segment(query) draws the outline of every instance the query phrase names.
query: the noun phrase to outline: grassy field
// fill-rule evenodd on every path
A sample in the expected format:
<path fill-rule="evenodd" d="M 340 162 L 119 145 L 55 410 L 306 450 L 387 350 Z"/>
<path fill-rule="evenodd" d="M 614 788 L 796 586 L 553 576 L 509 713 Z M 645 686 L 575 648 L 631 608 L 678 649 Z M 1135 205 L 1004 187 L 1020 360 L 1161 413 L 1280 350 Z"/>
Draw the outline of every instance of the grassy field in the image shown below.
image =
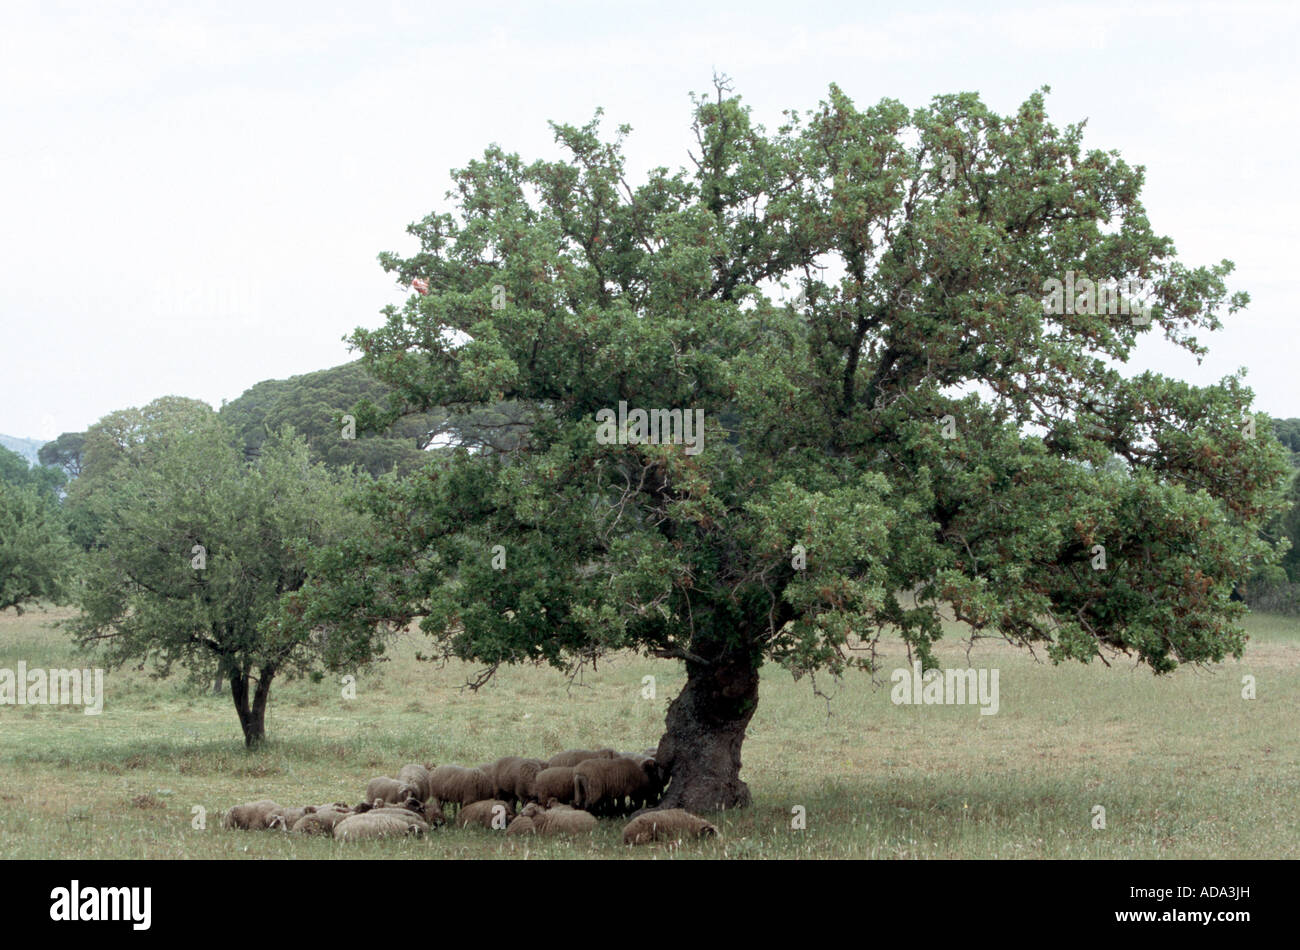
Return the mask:
<path fill-rule="evenodd" d="M 389 661 L 358 678 L 356 699 L 344 700 L 337 679 L 275 684 L 268 716 L 269 744 L 259 752 L 245 752 L 230 698 L 205 695 L 179 677 L 159 681 L 135 670 L 108 671 L 103 715 L 55 706 L 0 706 L 0 858 L 688 857 L 767 858 L 1296 858 L 1300 850 L 1300 621 L 1255 615 L 1245 659 L 1158 679 L 1128 664 L 1054 667 L 1004 645 L 981 640 L 968 655 L 955 627 L 940 652 L 942 666 L 1000 669 L 1000 712 L 982 717 L 977 706 L 894 706 L 889 691 L 858 675 L 839 683 L 829 704 L 779 668 L 764 669 L 759 706 L 742 753 L 754 807 L 716 817 L 722 838 L 680 847 L 622 847 L 619 821 L 605 821 L 589 839 L 524 841 L 485 830 L 444 828 L 424 838 L 345 845 L 281 834 L 222 832 L 218 815 L 231 804 L 270 796 L 286 805 L 358 799 L 366 780 L 412 761 L 479 763 L 505 754 L 548 755 L 575 744 L 639 750 L 658 742 L 666 704 L 685 679 L 678 663 L 619 656 L 571 686 L 554 670 L 508 669 L 478 695 L 459 688 L 474 668 L 419 663 L 415 637 L 398 644 Z M 0 613 L 0 667 L 91 667 L 54 624 L 65 612 Z M 907 665 L 901 643 L 886 644 L 886 670 Z M 642 699 L 642 676 L 655 675 L 658 698 Z M 807 830 L 791 830 L 792 807 L 806 809 Z M 1257 699 L 1242 699 L 1242 676 L 1256 677 Z M 191 828 L 193 806 L 207 809 L 207 830 Z M 1105 808 L 1105 829 L 1092 828 L 1095 805 Z"/>

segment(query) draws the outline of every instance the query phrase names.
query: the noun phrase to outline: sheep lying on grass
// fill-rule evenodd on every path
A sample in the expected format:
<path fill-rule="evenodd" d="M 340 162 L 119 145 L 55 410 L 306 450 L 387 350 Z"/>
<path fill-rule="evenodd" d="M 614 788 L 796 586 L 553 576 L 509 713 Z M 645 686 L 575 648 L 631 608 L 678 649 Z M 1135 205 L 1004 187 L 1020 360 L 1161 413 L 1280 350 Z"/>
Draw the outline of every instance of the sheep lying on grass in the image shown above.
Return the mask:
<path fill-rule="evenodd" d="M 309 835 L 332 835 L 334 829 L 340 822 L 354 813 L 350 807 L 346 806 L 339 808 L 336 804 L 319 807 L 302 817 L 291 826 L 290 830 L 295 833 Z"/>
<path fill-rule="evenodd" d="M 406 820 L 403 816 L 392 814 L 385 808 L 349 816 L 335 826 L 333 833 L 335 839 L 341 841 L 354 841 L 403 836 L 423 833 L 416 823 Z"/>
<path fill-rule="evenodd" d="M 425 834 L 429 829 L 429 825 L 417 811 L 398 805 L 383 805 L 373 809 L 366 814 L 373 815 L 384 815 L 395 817 L 404 822 L 418 834 Z"/>
<path fill-rule="evenodd" d="M 596 817 L 587 812 L 561 804 L 546 810 L 534 803 L 525 807 L 508 831 L 514 834 L 534 833 L 542 836 L 583 834 L 592 832 L 597 826 Z M 519 828 L 515 829 L 517 823 Z"/>
<path fill-rule="evenodd" d="M 632 819 L 623 830 L 624 844 L 635 845 L 668 840 L 678 841 L 687 837 L 711 837 L 719 835 L 716 826 L 693 814 L 681 809 L 649 810 Z"/>
<path fill-rule="evenodd" d="M 306 815 L 313 813 L 317 810 L 314 805 L 304 807 L 282 808 L 270 817 L 267 827 L 270 829 L 287 831 L 291 829 L 296 822 Z"/>
<path fill-rule="evenodd" d="M 515 836 L 526 834 L 534 834 L 536 831 L 536 827 L 531 817 L 520 814 L 509 825 L 506 831 L 506 835 Z"/>
<path fill-rule="evenodd" d="M 457 824 L 462 827 L 477 825 L 493 830 L 505 830 L 514 815 L 513 807 L 504 800 L 490 799 L 468 804 L 461 809 L 457 818 Z"/>
<path fill-rule="evenodd" d="M 272 827 L 271 823 L 274 818 L 282 815 L 285 809 L 273 800 L 267 799 L 232 807 L 223 816 L 221 826 L 226 829 L 255 830 L 266 830 Z"/>

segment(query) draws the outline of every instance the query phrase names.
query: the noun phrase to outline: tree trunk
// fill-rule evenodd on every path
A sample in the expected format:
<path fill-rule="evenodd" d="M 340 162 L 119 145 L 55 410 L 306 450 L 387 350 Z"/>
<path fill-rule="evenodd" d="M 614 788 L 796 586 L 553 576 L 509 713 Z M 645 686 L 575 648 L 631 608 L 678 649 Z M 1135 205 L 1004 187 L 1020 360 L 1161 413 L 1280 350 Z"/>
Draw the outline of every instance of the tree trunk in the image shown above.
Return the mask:
<path fill-rule="evenodd" d="M 275 672 L 273 667 L 262 667 L 250 707 L 250 680 L 254 677 L 248 672 L 232 668 L 230 679 L 232 695 L 244 736 L 246 747 L 252 748 L 265 740 L 265 712 L 271 684 Z"/>
<path fill-rule="evenodd" d="M 752 800 L 747 784 L 740 779 L 741 747 L 757 705 L 759 676 L 756 661 L 744 652 L 724 654 L 710 663 L 687 661 L 687 684 L 669 706 L 666 721 L 667 730 L 658 747 L 655 759 L 668 770 L 672 778 L 661 804 L 665 808 L 683 808 L 696 813 L 748 806 Z"/>
<path fill-rule="evenodd" d="M 218 656 L 218 669 L 215 675 L 211 693 L 213 695 L 220 695 L 224 690 L 224 686 L 228 677 L 228 665 L 224 657 Z"/>

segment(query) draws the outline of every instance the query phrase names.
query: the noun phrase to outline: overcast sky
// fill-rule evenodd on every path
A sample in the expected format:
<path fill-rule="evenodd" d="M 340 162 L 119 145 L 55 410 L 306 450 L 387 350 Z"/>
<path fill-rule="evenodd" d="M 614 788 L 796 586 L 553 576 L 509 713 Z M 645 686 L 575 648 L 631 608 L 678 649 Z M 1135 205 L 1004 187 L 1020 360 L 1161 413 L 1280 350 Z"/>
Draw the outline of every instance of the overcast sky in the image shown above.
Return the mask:
<path fill-rule="evenodd" d="M 1229 258 L 1238 265 L 1231 286 L 1251 293 L 1252 305 L 1212 338 L 1205 364 L 1155 341 L 1139 349 L 1137 365 L 1206 384 L 1244 365 L 1259 409 L 1299 417 L 1293 304 L 1287 297 L 1297 243 L 1297 3 L 965 4 L 623 3 L 431 4 L 132 4 L 117 10 L 5 1 L 0 19 L 0 433 L 45 439 L 87 427 L 108 412 L 174 393 L 221 404 L 257 382 L 333 366 L 353 358 L 341 338 L 357 325 L 376 325 L 380 308 L 405 296 L 375 261 L 380 250 L 410 251 L 405 225 L 444 205 L 448 174 L 494 142 L 529 159 L 556 155 L 546 120 L 582 123 L 604 105 L 608 126 L 630 123 L 630 170 L 687 163 L 691 91 L 707 90 L 714 70 L 727 73 L 760 120 L 774 129 L 784 108 L 812 109 L 835 81 L 862 107 L 889 96 L 915 108 L 942 92 L 978 91 L 997 112 L 1013 111 L 1035 88 L 1049 84 L 1048 115 L 1057 126 L 1087 118 L 1086 146 L 1113 149 L 1148 170 L 1144 201 L 1155 231 L 1174 237 L 1182 262 L 1195 266 Z"/>

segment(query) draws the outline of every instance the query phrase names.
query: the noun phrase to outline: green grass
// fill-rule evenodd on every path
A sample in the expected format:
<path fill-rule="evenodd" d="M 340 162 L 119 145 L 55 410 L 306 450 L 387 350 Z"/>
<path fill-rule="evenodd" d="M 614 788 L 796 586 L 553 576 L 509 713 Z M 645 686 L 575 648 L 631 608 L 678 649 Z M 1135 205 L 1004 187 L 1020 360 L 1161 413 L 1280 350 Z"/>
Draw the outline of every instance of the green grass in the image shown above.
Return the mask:
<path fill-rule="evenodd" d="M 620 821 L 603 821 L 594 836 L 570 840 L 509 839 L 488 830 L 444 828 L 422 839 L 351 844 L 279 834 L 222 832 L 218 815 L 232 804 L 270 796 L 287 805 L 358 799 L 369 776 L 394 773 L 405 761 L 480 763 L 504 754 L 548 755 L 574 744 L 639 749 L 658 742 L 666 704 L 685 680 L 680 663 L 619 655 L 571 686 L 554 670 L 508 668 L 478 694 L 460 689 L 475 667 L 454 664 L 441 669 L 414 660 L 418 639 L 399 641 L 389 661 L 358 677 L 356 700 L 344 701 L 338 681 L 276 683 L 268 716 L 269 744 L 255 753 L 245 752 L 229 698 L 207 696 L 178 676 L 159 681 L 138 670 L 108 671 L 104 714 L 86 717 L 79 708 L 0 706 L 0 858 L 666 857 L 1047 858 L 1292 858 L 1300 856 L 1300 621 L 1257 615 L 1248 621 L 1252 640 L 1244 659 L 1158 678 L 1128 664 L 1055 667 L 999 642 L 979 641 L 968 655 L 956 627 L 939 650 L 941 665 L 1000 669 L 1000 712 L 981 717 L 977 706 L 893 706 L 886 672 L 907 663 L 900 642 L 885 643 L 885 686 L 876 688 L 862 675 L 818 683 L 830 704 L 777 668 L 764 669 L 760 702 L 742 753 L 754 807 L 714 817 L 723 837 L 681 847 L 622 847 Z M 0 613 L 0 668 L 94 666 L 53 623 L 67 612 Z M 641 698 L 641 678 L 656 676 L 658 699 Z M 1257 677 L 1257 699 L 1240 697 L 1245 673 Z M 806 809 L 807 830 L 791 830 L 792 807 Z M 193 806 L 207 809 L 207 830 L 191 828 Z M 1090 827 L 1094 805 L 1105 806 L 1106 829 Z"/>

